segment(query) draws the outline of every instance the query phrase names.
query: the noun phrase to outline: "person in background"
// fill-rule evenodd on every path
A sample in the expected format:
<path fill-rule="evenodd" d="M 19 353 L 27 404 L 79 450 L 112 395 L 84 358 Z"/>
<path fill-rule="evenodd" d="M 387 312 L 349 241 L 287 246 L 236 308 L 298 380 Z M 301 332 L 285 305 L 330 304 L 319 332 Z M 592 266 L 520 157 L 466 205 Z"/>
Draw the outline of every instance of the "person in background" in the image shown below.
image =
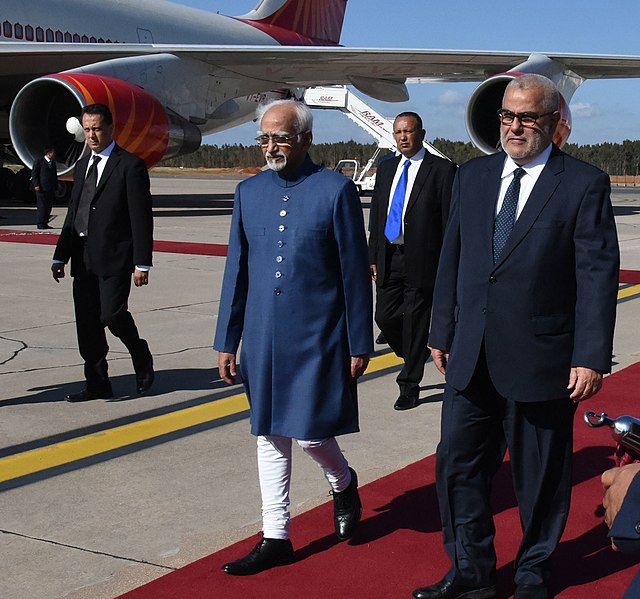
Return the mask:
<path fill-rule="evenodd" d="M 601 478 L 604 490 L 603 503 L 605 510 L 604 520 L 610 530 L 608 535 L 614 550 L 626 553 L 640 553 L 640 478 L 638 474 L 640 470 L 640 463 L 632 463 L 621 467 L 612 468 L 604 472 Z M 632 581 L 624 595 L 623 599 L 637 599 L 640 595 L 640 573 L 638 573 Z"/>
<path fill-rule="evenodd" d="M 35 159 L 32 169 L 31 180 L 33 188 L 36 194 L 37 207 L 36 222 L 38 229 L 51 229 L 48 223 L 51 215 L 54 197 L 58 182 L 57 175 L 57 169 L 55 161 L 55 149 L 51 146 L 47 146 L 44 151 L 44 155 Z"/>
<path fill-rule="evenodd" d="M 106 327 L 123 342 L 131 356 L 135 372 L 137 394 L 142 394 L 150 388 L 154 380 L 153 358 L 146 341 L 140 337 L 134 320 L 128 308 L 132 272 L 136 287 L 147 285 L 152 262 L 153 222 L 149 175 L 145 163 L 138 157 L 119 147 L 113 139 L 113 120 L 109 108 L 101 103 L 83 107 L 81 119 L 86 141 L 92 153 L 76 163 L 73 187 L 68 212 L 53 256 L 52 273 L 56 283 L 65 276 L 65 265 L 70 258 L 77 335 L 80 353 L 84 360 L 85 387 L 79 392 L 66 395 L 66 401 L 75 402 L 113 398 L 113 390 L 108 376 Z"/>
<path fill-rule="evenodd" d="M 429 355 L 427 344 L 434 282 L 445 228 L 449 212 L 452 185 L 457 167 L 451 162 L 428 153 L 423 146 L 425 134 L 420 116 L 411 112 L 403 112 L 394 119 L 393 133 L 400 155 L 383 161 L 378 166 L 370 213 L 369 255 L 371 275 L 376 287 L 375 319 L 381 331 L 382 338 L 405 363 L 396 380 L 399 387 L 399 395 L 394 405 L 395 410 L 407 410 L 417 405 L 425 363 Z"/>

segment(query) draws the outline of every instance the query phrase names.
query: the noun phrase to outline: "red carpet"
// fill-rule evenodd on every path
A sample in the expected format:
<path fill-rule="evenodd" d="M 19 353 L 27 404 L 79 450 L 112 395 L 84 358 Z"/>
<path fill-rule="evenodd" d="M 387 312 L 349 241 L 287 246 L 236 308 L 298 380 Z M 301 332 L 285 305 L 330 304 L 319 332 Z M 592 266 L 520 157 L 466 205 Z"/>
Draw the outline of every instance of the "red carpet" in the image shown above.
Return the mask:
<path fill-rule="evenodd" d="M 257 535 L 231 546 L 123 595 L 127 599 L 290 599 L 409 599 L 412 589 L 439 580 L 448 568 L 448 561 L 443 551 L 434 482 L 434 455 L 363 487 L 361 491 L 364 507 L 363 520 L 355 538 L 350 543 L 339 543 L 333 538 L 331 504 L 327 503 L 295 518 L 292 527 L 292 539 L 296 553 L 296 563 L 249 577 L 232 577 L 220 571 L 221 565 L 248 552 L 257 540 Z M 607 430 L 588 428 L 582 417 L 585 410 L 606 411 L 611 417 L 626 414 L 639 415 L 635 394 L 640 385 L 640 362 L 606 379 L 604 390 L 594 399 L 579 407 L 575 423 L 576 444 L 573 504 L 566 532 L 556 554 L 552 590 L 561 599 L 613 599 L 620 598 L 636 571 L 636 559 L 612 551 L 606 537 L 606 527 L 602 521 L 600 473 L 612 465 L 613 443 Z M 495 480 L 494 506 L 497 536 L 499 598 L 513 595 L 512 564 L 520 538 L 520 527 L 506 462 Z M 248 484 L 258 484 L 248 478 Z"/>
<path fill-rule="evenodd" d="M 223 256 L 227 256 L 227 244 L 221 244 L 166 241 L 154 240 L 154 251 L 171 253 L 204 255 Z M 57 244 L 58 234 L 41 231 L 28 231 L 20 230 L 0 229 L 0 242 L 30 243 L 34 244 L 53 245 Z M 640 284 L 640 271 L 628 270 L 620 270 L 620 283 L 625 284 Z"/>
<path fill-rule="evenodd" d="M 221 244 L 165 241 L 155 240 L 153 250 L 157 252 L 163 252 L 185 254 L 223 256 L 227 256 L 227 244 Z M 54 233 L 16 230 L 0 230 L 0 242 L 5 242 L 26 243 L 48 245 L 56 245 L 59 235 Z"/>

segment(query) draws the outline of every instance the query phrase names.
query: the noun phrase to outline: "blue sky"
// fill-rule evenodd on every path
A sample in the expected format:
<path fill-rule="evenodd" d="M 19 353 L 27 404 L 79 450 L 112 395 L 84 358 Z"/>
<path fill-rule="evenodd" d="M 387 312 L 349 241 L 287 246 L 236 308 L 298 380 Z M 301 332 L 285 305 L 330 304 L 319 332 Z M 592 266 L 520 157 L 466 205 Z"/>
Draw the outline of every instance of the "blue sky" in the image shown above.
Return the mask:
<path fill-rule="evenodd" d="M 571 52 L 597 54 L 640 54 L 640 3 L 636 0 L 551 0 L 498 2 L 483 0 L 349 0 L 341 40 L 344 46 L 448 49 Z M 586 81 L 572 97 L 573 130 L 570 141 L 580 144 L 623 141 L 640 138 L 640 79 Z M 436 83 L 409 86 L 410 102 L 398 104 L 383 103 L 371 100 L 370 104 L 386 117 L 404 110 L 415 110 L 423 116 L 429 141 L 438 136 L 453 140 L 469 141 L 464 125 L 464 109 L 475 84 Z M 314 111 L 316 143 L 352 139 L 368 142 L 373 140 L 342 114 Z M 258 0 L 178 0 L 182 4 L 234 16 L 246 13 L 258 4 Z M 255 134 L 255 124 L 248 124 L 204 139 L 207 144 L 250 143 Z"/>

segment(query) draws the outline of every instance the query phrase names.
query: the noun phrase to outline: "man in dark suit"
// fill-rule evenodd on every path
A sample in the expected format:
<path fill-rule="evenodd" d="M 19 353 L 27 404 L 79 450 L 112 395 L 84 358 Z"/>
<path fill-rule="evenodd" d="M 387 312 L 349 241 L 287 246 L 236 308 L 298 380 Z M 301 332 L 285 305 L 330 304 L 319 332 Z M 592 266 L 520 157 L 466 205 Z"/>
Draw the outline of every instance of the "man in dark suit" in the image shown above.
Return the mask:
<path fill-rule="evenodd" d="M 400 393 L 394 407 L 397 411 L 413 408 L 417 404 L 420 384 L 429 352 L 427 343 L 434 283 L 444 230 L 448 216 L 452 185 L 456 168 L 450 161 L 431 155 L 422 147 L 425 134 L 420 116 L 415 113 L 406 112 L 398 115 L 394 121 L 393 132 L 400 156 L 381 162 L 377 171 L 370 213 L 369 254 L 372 278 L 376 284 L 375 320 L 392 350 L 404 360 L 404 366 L 397 378 Z"/>
<path fill-rule="evenodd" d="M 495 577 L 494 525 L 490 503 L 491 482 L 508 448 L 524 538 L 515 559 L 515 599 L 547 599 L 552 555 L 566 524 L 571 492 L 572 426 L 576 405 L 599 391 L 604 373 L 610 370 L 619 272 L 619 252 L 611 202 L 609 177 L 598 169 L 564 154 L 551 142 L 560 116 L 560 94 L 550 80 L 538 75 L 522 75 L 507 85 L 499 115 L 503 152 L 472 160 L 460 167 L 454 185 L 450 218 L 445 236 L 434 293 L 433 320 L 429 340 L 435 365 L 446 375 L 440 442 L 437 451 L 437 487 L 445 548 L 453 565 L 442 581 L 414 591 L 413 599 L 488 599 L 496 596 Z"/>
<path fill-rule="evenodd" d="M 55 161 L 55 149 L 51 146 L 47 146 L 44 151 L 44 155 L 36 159 L 33 165 L 31 177 L 33 188 L 36 194 L 37 206 L 37 229 L 52 229 L 48 224 L 51 213 L 55 191 L 57 187 L 57 169 Z"/>
<path fill-rule="evenodd" d="M 604 472 L 602 476 L 602 482 L 604 490 L 603 505 L 605 509 L 604 519 L 610 530 L 609 535 L 613 549 L 628 553 L 640 553 L 640 475 L 640 463 L 632 463 L 624 466 L 610 469 Z M 625 594 L 623 599 L 637 599 L 640 595 L 640 573 L 638 573 L 632 581 Z"/>
<path fill-rule="evenodd" d="M 132 271 L 136 287 L 147 285 L 152 261 L 153 224 L 149 177 L 145 164 L 141 159 L 119 147 L 113 140 L 113 125 L 111 112 L 106 105 L 94 104 L 83 107 L 82 124 L 91 155 L 78 161 L 68 212 L 54 254 L 52 273 L 56 281 L 65 276 L 64 265 L 70 258 L 77 332 L 80 352 L 84 360 L 86 387 L 79 392 L 65 396 L 67 401 L 75 402 L 111 398 L 113 394 L 107 367 L 108 346 L 104 330 L 105 326 L 124 343 L 131 355 L 136 376 L 136 388 L 139 395 L 149 389 L 154 379 L 153 360 L 146 341 L 140 337 L 128 305 Z"/>

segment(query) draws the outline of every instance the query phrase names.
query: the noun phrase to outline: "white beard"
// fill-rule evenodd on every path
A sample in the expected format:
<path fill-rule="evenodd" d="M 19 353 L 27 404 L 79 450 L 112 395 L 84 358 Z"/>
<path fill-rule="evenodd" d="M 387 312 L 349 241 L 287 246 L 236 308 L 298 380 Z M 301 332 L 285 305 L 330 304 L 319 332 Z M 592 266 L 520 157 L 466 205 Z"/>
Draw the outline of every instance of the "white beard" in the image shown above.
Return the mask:
<path fill-rule="evenodd" d="M 287 163 L 287 156 L 279 152 L 275 153 L 266 152 L 265 157 L 268 168 L 276 172 L 282 171 L 286 167 Z M 281 161 L 275 161 L 274 158 L 281 158 Z"/>

